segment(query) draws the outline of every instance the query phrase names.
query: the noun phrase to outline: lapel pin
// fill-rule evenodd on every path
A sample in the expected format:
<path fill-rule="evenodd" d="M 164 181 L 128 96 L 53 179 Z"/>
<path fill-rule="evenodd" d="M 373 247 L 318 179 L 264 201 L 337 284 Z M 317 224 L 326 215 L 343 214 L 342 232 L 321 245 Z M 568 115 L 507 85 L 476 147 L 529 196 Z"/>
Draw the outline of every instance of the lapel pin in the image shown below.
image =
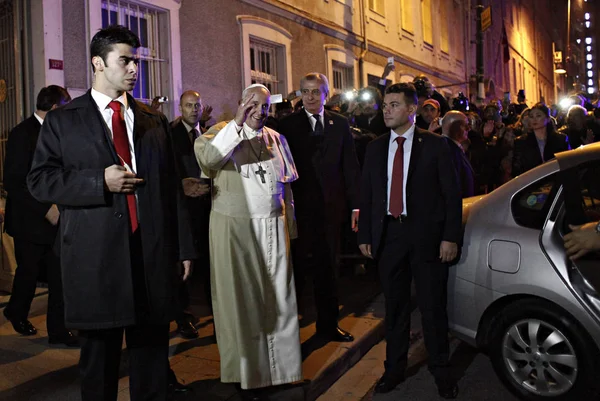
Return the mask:
<path fill-rule="evenodd" d="M 333 125 L 333 120 L 329 120 L 329 125 Z"/>
<path fill-rule="evenodd" d="M 421 142 L 424 140 L 422 138 L 418 138 L 418 141 Z"/>

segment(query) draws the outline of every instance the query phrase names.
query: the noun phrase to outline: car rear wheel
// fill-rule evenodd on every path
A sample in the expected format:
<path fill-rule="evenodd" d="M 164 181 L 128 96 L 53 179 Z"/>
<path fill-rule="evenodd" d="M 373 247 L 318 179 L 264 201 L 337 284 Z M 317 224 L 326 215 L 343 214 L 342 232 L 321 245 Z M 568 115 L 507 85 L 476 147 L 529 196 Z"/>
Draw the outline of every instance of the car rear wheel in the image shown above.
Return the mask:
<path fill-rule="evenodd" d="M 571 320 L 555 306 L 540 300 L 527 299 L 516 302 L 508 306 L 499 314 L 499 318 L 494 323 L 490 348 L 490 356 L 496 373 L 509 390 L 523 400 L 568 400 L 583 399 L 589 393 L 593 380 L 595 358 L 598 354 L 597 349 Z"/>

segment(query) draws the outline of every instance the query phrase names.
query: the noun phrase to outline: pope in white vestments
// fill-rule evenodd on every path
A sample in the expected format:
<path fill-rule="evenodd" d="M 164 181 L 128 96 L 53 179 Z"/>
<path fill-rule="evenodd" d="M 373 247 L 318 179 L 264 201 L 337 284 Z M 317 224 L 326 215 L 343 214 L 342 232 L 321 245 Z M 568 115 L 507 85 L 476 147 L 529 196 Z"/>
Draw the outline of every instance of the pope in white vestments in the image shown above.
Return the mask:
<path fill-rule="evenodd" d="M 216 134 L 200 136 L 195 143 L 195 153 L 202 171 L 213 179 L 212 208 L 210 219 L 210 248 L 212 299 L 216 334 L 220 357 L 222 382 L 240 383 L 242 389 L 253 389 L 298 381 L 302 379 L 299 328 L 295 289 L 291 263 L 290 240 L 297 236 L 290 182 L 299 178 L 285 138 L 264 125 L 270 103 L 270 94 L 266 86 L 254 84 L 245 89 L 235 118 Z"/>

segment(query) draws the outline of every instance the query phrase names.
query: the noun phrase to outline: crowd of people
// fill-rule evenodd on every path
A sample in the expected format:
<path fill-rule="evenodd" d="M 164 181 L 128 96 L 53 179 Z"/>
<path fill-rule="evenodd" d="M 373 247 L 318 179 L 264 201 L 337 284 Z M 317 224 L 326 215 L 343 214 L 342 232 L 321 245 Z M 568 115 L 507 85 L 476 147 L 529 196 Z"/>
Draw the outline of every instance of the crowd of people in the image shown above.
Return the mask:
<path fill-rule="evenodd" d="M 189 307 L 188 283 L 193 271 L 200 275 L 211 305 L 220 360 L 222 382 L 235 383 L 245 400 L 260 400 L 263 394 L 256 390 L 303 380 L 297 303 L 307 279 L 312 279 L 317 313 L 316 336 L 323 342 L 354 342 L 352 334 L 340 327 L 336 280 L 343 224 L 349 219 L 361 253 L 376 263 L 386 301 L 385 332 L 387 342 L 385 370 L 374 391 L 388 393 L 403 381 L 407 363 L 410 327 L 410 285 L 415 282 L 431 372 L 441 398 L 455 398 L 460 390 L 450 372 L 446 296 L 448 267 L 458 256 L 462 240 L 461 199 L 492 190 L 512 178 L 554 157 L 555 153 L 598 140 L 597 123 L 581 105 L 570 107 L 563 128 L 543 102 L 528 108 L 523 100 L 504 109 L 498 101 L 485 106 L 480 114 L 471 110 L 465 97 L 458 97 L 450 106 L 423 75 L 412 83 L 386 84 L 385 77 L 394 67 L 387 66 L 379 88 L 367 87 L 346 96 L 331 96 L 326 75 L 312 72 L 301 78 L 297 98 L 277 104 L 271 117 L 271 91 L 264 85 L 252 84 L 242 91 L 234 119 L 207 127 L 211 112 L 196 90 L 187 90 L 180 96 L 180 117 L 170 123 L 160 111 L 160 101 L 147 107 L 129 95 L 136 83 L 138 37 L 123 26 L 112 26 L 97 32 L 89 47 L 95 83 L 85 95 L 72 100 L 63 88 L 51 85 L 40 92 L 35 113 L 10 132 L 4 176 L 8 195 L 5 228 L 14 238 L 18 266 L 12 296 L 4 313 L 18 333 L 31 336 L 37 332 L 27 318 L 39 270 L 46 265 L 49 282 L 48 328 L 49 342 L 81 347 L 80 364 L 82 400 L 116 400 L 123 335 L 129 352 L 130 399 L 164 401 L 170 391 L 183 391 L 168 363 L 169 322 L 176 320 L 178 333 L 187 339 L 198 336 Z M 594 223 L 578 227 L 565 237 L 567 251 L 574 257 L 600 247 Z"/>

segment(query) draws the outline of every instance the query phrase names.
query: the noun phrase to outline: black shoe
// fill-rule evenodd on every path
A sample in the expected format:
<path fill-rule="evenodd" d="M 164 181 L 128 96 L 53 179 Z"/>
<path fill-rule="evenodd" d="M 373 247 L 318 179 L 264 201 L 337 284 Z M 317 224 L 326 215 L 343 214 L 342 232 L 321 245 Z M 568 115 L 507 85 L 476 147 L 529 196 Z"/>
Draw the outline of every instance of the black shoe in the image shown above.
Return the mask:
<path fill-rule="evenodd" d="M 374 391 L 380 394 L 387 393 L 393 390 L 401 383 L 405 380 L 404 376 L 398 376 L 394 377 L 389 375 L 384 374 L 378 381 L 375 386 Z"/>
<path fill-rule="evenodd" d="M 72 334 L 72 332 L 67 330 L 66 332 L 56 335 L 49 335 L 48 342 L 50 345 L 57 344 L 61 344 L 65 345 L 69 347 L 78 347 L 79 345 L 78 337 Z"/>
<path fill-rule="evenodd" d="M 186 339 L 195 339 L 199 337 L 198 331 L 196 329 L 190 321 L 186 320 L 179 320 L 181 321 L 177 321 L 177 333 L 182 337 Z"/>
<path fill-rule="evenodd" d="M 438 393 L 442 398 L 447 399 L 454 399 L 458 396 L 459 390 L 457 384 L 451 384 L 449 385 L 438 385 Z"/>
<path fill-rule="evenodd" d="M 340 342 L 350 342 L 354 341 L 354 337 L 348 332 L 340 328 L 341 327 L 337 327 L 330 331 L 317 331 L 317 335 L 323 339 L 327 341 Z"/>
<path fill-rule="evenodd" d="M 13 327 L 16 332 L 24 336 L 31 336 L 37 334 L 37 329 L 32 325 L 30 321 L 26 319 L 22 320 L 11 319 L 11 317 L 7 314 L 5 309 L 3 313 L 5 317 L 9 320 Z"/>
<path fill-rule="evenodd" d="M 190 391 L 190 387 L 186 385 L 175 380 L 174 382 L 170 382 L 168 385 L 168 389 L 169 393 L 186 393 Z"/>

